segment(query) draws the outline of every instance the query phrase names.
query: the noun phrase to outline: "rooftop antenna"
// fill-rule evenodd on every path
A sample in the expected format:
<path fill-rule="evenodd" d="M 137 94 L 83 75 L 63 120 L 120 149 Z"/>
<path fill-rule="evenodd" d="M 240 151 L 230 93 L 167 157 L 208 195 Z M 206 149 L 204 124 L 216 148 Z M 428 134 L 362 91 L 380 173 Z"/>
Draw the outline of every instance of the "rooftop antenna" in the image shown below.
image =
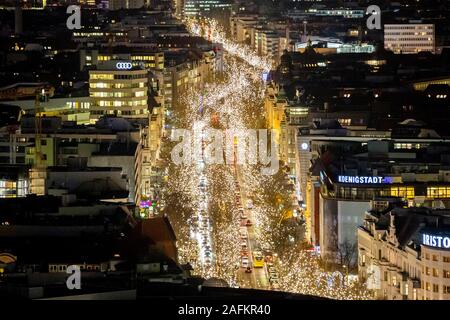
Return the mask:
<path fill-rule="evenodd" d="M 306 41 L 307 37 L 307 22 L 308 24 L 307 20 L 304 20 L 303 23 L 303 33 L 304 41 Z"/>

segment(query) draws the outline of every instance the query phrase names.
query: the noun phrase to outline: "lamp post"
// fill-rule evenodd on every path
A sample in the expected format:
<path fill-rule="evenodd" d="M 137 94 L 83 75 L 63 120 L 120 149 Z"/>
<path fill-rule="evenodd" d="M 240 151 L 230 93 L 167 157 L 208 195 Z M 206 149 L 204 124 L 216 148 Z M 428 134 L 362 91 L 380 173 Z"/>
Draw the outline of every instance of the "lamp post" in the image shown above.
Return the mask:
<path fill-rule="evenodd" d="M 343 267 L 344 267 L 345 277 L 345 281 L 344 283 L 347 287 L 348 285 L 348 269 L 347 265 L 344 264 Z"/>

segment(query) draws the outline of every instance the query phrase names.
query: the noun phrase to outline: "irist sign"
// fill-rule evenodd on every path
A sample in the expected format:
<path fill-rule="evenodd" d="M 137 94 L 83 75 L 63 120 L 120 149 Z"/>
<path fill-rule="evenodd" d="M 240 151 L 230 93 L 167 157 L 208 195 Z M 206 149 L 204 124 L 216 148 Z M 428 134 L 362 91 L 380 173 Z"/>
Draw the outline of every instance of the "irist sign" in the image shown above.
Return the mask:
<path fill-rule="evenodd" d="M 427 234 L 423 234 L 422 237 L 422 244 L 427 246 L 441 248 L 450 249 L 450 237 L 446 236 L 440 236 Z"/>

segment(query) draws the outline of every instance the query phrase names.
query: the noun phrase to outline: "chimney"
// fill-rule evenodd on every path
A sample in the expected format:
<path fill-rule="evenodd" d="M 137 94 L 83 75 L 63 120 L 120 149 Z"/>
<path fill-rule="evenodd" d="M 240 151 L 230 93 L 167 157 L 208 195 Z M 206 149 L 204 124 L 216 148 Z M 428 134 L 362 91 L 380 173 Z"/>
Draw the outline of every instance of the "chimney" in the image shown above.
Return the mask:
<path fill-rule="evenodd" d="M 19 0 L 16 1 L 15 12 L 15 34 L 18 35 L 22 34 L 23 30 L 23 16 L 22 11 L 21 4 Z"/>

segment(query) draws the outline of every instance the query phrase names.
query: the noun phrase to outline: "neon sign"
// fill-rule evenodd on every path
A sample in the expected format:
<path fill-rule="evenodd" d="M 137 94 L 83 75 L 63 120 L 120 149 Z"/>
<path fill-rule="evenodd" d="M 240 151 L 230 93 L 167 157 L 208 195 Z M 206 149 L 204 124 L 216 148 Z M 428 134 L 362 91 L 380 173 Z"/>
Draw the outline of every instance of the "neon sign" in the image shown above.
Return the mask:
<path fill-rule="evenodd" d="M 392 177 L 369 176 L 345 176 L 339 175 L 338 178 L 338 182 L 343 183 L 365 184 L 381 184 L 392 183 Z"/>
<path fill-rule="evenodd" d="M 440 236 L 425 234 L 423 234 L 422 239 L 422 244 L 428 246 L 433 247 L 450 249 L 450 237 L 446 236 Z"/>

